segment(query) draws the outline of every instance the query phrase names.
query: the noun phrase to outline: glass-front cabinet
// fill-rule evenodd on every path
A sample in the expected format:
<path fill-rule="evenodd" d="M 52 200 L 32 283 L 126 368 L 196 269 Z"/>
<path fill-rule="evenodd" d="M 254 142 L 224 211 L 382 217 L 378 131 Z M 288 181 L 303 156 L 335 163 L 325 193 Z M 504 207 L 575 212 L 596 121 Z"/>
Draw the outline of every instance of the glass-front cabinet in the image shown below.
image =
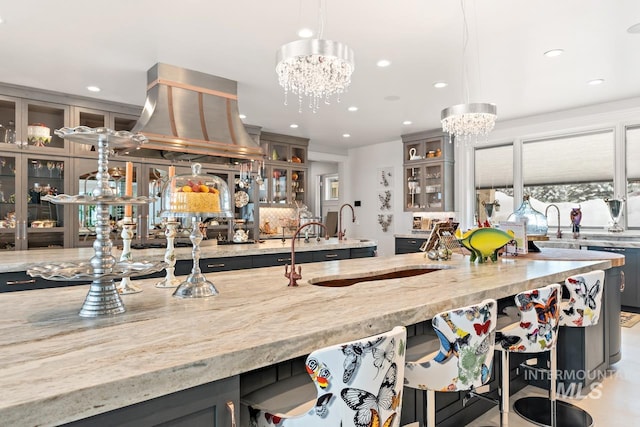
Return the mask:
<path fill-rule="evenodd" d="M 298 168 L 290 166 L 285 167 L 271 166 L 266 166 L 266 175 L 262 183 L 259 187 L 259 199 L 261 204 L 281 205 L 296 204 L 304 204 L 305 202 L 307 168 Z"/>
<path fill-rule="evenodd" d="M 61 248 L 70 245 L 69 237 L 65 230 L 66 208 L 62 205 L 55 205 L 45 200 L 45 196 L 66 193 L 69 189 L 69 184 L 65 177 L 68 173 L 68 158 L 64 157 L 23 154 L 0 152 L 0 250 L 20 250 L 36 248 Z"/>
<path fill-rule="evenodd" d="M 309 139 L 285 135 L 262 132 L 260 136 L 260 143 L 265 152 L 264 173 L 264 181 L 259 187 L 259 201 L 261 205 L 300 205 L 306 203 L 308 160 L 307 153 Z"/>
<path fill-rule="evenodd" d="M 45 152 L 68 152 L 68 142 L 54 134 L 54 130 L 66 126 L 69 122 L 70 107 L 65 105 L 36 101 L 24 101 L 22 110 L 22 146 L 29 148 L 36 148 L 40 151 Z"/>
<path fill-rule="evenodd" d="M 79 219 L 73 226 L 75 239 L 74 246 L 79 247 L 91 246 L 96 237 L 95 230 L 97 214 L 95 205 L 73 205 L 73 215 Z M 90 195 L 98 184 L 97 177 L 97 163 L 91 159 L 74 159 L 74 170 L 77 182 L 74 187 L 73 194 L 82 195 Z M 116 195 L 124 195 L 126 182 L 126 160 L 110 160 L 108 164 L 109 186 Z M 118 223 L 125 217 L 125 207 L 120 205 L 109 205 L 111 233 L 110 238 L 114 242 L 120 239 Z M 133 196 L 139 196 L 139 184 L 141 164 L 133 163 Z M 132 216 L 139 226 L 136 232 L 136 236 L 141 236 L 140 230 L 141 220 L 146 206 L 132 206 Z"/>
<path fill-rule="evenodd" d="M 404 179 L 403 183 L 404 203 L 404 211 L 419 212 L 437 212 L 450 211 L 454 210 L 453 195 L 453 148 L 446 135 L 422 132 L 402 136 L 404 154 Z"/>
<path fill-rule="evenodd" d="M 85 126 L 93 128 L 100 127 L 106 127 L 118 131 L 124 130 L 131 131 L 137 122 L 138 116 L 111 112 L 100 110 L 74 106 L 71 112 L 72 116 L 71 127 L 81 126 Z M 76 155 L 88 155 L 93 157 L 97 157 L 95 146 L 86 144 L 73 144 L 73 153 Z"/>

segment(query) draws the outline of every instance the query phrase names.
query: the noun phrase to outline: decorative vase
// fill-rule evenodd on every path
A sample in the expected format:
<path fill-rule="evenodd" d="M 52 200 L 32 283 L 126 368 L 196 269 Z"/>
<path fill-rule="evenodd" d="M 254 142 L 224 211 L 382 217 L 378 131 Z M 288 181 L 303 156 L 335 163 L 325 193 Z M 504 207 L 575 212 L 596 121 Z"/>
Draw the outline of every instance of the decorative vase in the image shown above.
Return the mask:
<path fill-rule="evenodd" d="M 548 223 L 545 215 L 532 207 L 529 200 L 529 195 L 524 195 L 522 203 L 519 208 L 510 215 L 507 220 L 513 222 L 524 222 L 527 236 L 546 236 L 548 229 Z"/>

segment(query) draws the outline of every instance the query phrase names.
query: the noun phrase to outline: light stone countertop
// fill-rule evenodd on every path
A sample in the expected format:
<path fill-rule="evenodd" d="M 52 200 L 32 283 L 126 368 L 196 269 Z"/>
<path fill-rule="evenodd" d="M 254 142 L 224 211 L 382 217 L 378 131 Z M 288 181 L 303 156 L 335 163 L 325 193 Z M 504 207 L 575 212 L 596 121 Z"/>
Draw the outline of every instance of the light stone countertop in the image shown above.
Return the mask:
<path fill-rule="evenodd" d="M 611 267 L 610 257 L 599 261 L 550 261 L 509 258 L 486 264 L 473 264 L 456 253 L 452 260 L 435 264 L 418 253 L 405 255 L 303 264 L 301 287 L 287 288 L 282 267 L 240 270 L 206 275 L 216 286 L 221 294 L 210 298 L 186 300 L 172 297 L 172 289 L 155 289 L 153 279 L 137 281 L 144 289 L 142 293 L 122 296 L 127 312 L 117 316 L 95 319 L 79 318 L 78 313 L 87 292 L 86 285 L 0 294 L 2 321 L 0 325 L 0 417 L 2 424 L 14 426 L 52 425 L 79 419 L 307 354 L 318 348 L 383 332 L 397 325 L 411 325 L 431 318 L 440 311 L 479 302 L 486 297 L 503 298 L 524 290 L 563 280 L 569 275 Z M 444 269 L 419 276 L 360 283 L 349 287 L 331 288 L 309 285 L 308 280 L 342 278 L 410 268 L 436 266 Z"/>
<path fill-rule="evenodd" d="M 51 249 L 42 249 L 19 251 L 3 251 L 0 263 L 0 273 L 24 271 L 37 265 L 59 262 L 87 262 L 94 254 L 94 248 Z M 247 244 L 234 244 L 218 245 L 213 241 L 203 241 L 200 247 L 201 251 L 200 259 L 222 257 L 229 257 L 283 253 L 289 253 L 291 249 L 291 239 L 287 239 L 284 244 L 279 240 L 267 240 L 263 243 Z M 336 238 L 322 239 L 318 242 L 314 239 L 305 244 L 303 238 L 296 242 L 296 252 L 372 247 L 377 245 L 376 241 L 364 239 L 348 239 L 341 242 Z M 164 259 L 165 248 L 133 250 L 132 253 L 134 260 L 160 261 Z M 192 247 L 181 247 L 175 249 L 176 259 L 192 259 Z M 113 246 L 112 255 L 118 258 L 122 252 Z"/>

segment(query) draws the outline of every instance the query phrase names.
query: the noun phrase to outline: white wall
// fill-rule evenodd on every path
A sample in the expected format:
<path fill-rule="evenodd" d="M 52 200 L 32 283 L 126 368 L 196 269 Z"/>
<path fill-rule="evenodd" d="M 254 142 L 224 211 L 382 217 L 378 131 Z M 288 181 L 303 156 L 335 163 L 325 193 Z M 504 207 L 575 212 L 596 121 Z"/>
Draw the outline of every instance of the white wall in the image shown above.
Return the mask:
<path fill-rule="evenodd" d="M 403 212 L 403 153 L 401 140 L 394 141 L 350 149 L 346 166 L 341 178 L 344 176 L 344 196 L 341 201 L 353 204 L 357 200 L 361 200 L 361 206 L 355 208 L 357 222 L 353 224 L 349 221 L 344 221 L 347 229 L 347 238 L 367 238 L 377 240 L 379 255 L 393 255 L 395 251 L 394 233 L 407 233 L 411 227 L 411 216 Z M 393 220 L 387 232 L 383 232 L 381 227 L 378 223 L 378 214 L 381 213 L 378 193 L 381 189 L 377 175 L 380 168 L 390 168 L 393 174 L 392 199 L 392 208 Z"/>

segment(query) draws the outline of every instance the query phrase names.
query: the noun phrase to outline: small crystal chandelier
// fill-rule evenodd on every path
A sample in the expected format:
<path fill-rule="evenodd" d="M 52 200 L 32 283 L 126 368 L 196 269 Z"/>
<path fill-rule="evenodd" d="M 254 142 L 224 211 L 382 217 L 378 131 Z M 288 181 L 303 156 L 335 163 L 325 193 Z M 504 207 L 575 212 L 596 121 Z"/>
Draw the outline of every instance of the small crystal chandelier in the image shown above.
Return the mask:
<path fill-rule="evenodd" d="M 309 97 L 309 106 L 314 113 L 318 110 L 321 99 L 328 105 L 332 95 L 339 95 L 346 91 L 351 82 L 351 76 L 354 70 L 354 55 L 352 49 L 340 42 L 322 39 L 323 32 L 322 3 L 320 1 L 320 30 L 317 39 L 304 39 L 293 41 L 282 46 L 277 53 L 277 63 L 276 67 L 279 83 L 285 90 L 285 105 L 287 105 L 287 94 L 291 92 L 298 95 L 300 113 L 302 109 L 303 97 Z"/>
<path fill-rule="evenodd" d="M 455 105 L 442 110 L 441 115 L 442 131 L 449 133 L 455 140 L 467 142 L 471 140 L 477 140 L 478 135 L 485 137 L 493 130 L 497 114 L 497 108 L 495 104 L 487 103 L 469 103 L 468 72 L 465 59 L 466 48 L 468 43 L 468 30 L 465 9 L 464 0 L 461 0 L 461 5 L 463 16 L 463 86 L 467 101 L 467 103 Z"/>

